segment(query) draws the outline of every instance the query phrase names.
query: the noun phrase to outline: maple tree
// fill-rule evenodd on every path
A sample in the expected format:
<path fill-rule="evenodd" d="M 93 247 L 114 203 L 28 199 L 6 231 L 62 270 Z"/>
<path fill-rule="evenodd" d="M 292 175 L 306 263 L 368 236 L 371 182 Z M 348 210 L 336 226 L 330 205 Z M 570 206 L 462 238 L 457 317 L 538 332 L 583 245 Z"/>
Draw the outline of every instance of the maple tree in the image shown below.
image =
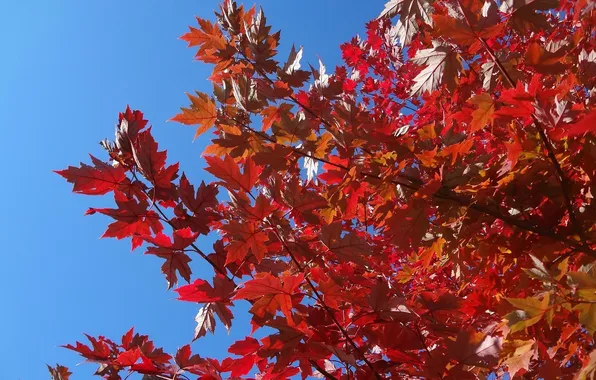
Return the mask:
<path fill-rule="evenodd" d="M 341 46 L 344 63 L 331 74 L 323 64 L 302 70 L 302 48 L 292 48 L 285 63 L 278 62 L 279 32 L 272 32 L 262 11 L 225 0 L 216 14 L 216 23 L 202 18 L 181 38 L 197 51 L 196 60 L 213 65 L 213 94 L 188 95 L 191 104 L 171 119 L 197 128 L 195 136 L 210 132 L 215 136 L 203 155 L 216 182 L 195 187 L 157 145 L 142 113 L 128 108 L 119 115 L 115 140 L 102 142 L 109 158 L 58 171 L 82 195 L 113 195 L 117 208 L 89 209 L 88 214 L 101 213 L 113 219 L 103 237 L 130 238 L 133 246 L 165 260 L 161 270 L 180 300 L 200 304 L 195 339 L 215 330 L 217 319 L 230 330 L 235 302 L 249 301 L 253 332 L 267 327 L 264 339 L 246 337 L 229 347 L 230 356 L 221 361 L 193 354 L 187 344 L 171 356 L 131 329 L 118 341 L 88 335 L 89 343 L 64 346 L 100 366 L 96 374 L 110 380 L 136 372 L 150 379 L 221 379 L 255 375 L 257 379 L 281 379 L 295 376 L 333 379 L 408 378 L 447 379 L 485 378 L 489 374 L 522 378 L 590 379 L 596 377 L 596 208 L 593 200 L 596 172 L 596 8 L 593 0 L 390 0 L 378 18 L 367 23 L 365 37 L 356 37 Z M 191 260 L 213 267 L 213 281 L 192 278 Z M 212 253 L 205 253 L 195 243 L 210 232 L 220 234 Z M 68 379 L 68 369 L 61 366 L 49 369 L 53 379 Z M 218 192 L 225 189 L 229 199 L 218 198 Z"/>

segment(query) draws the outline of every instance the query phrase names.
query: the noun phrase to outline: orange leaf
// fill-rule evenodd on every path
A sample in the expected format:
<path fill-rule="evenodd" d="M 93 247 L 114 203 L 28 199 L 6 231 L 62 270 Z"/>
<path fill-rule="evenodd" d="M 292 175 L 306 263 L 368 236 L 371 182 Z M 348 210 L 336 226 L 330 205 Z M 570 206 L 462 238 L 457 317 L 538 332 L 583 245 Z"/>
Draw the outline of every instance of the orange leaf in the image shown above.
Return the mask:
<path fill-rule="evenodd" d="M 199 125 L 196 131 L 194 138 L 196 138 L 213 126 L 214 126 L 217 118 L 217 111 L 215 102 L 209 98 L 207 94 L 197 92 L 197 96 L 187 94 L 191 102 L 190 108 L 181 108 L 182 113 L 176 115 L 169 120 L 172 121 L 176 121 L 186 125 Z"/>
<path fill-rule="evenodd" d="M 486 93 L 482 93 L 471 98 L 469 102 L 479 107 L 474 111 L 472 113 L 471 132 L 475 132 L 482 129 L 487 125 L 492 125 L 494 118 L 495 106 L 492 97 Z"/>

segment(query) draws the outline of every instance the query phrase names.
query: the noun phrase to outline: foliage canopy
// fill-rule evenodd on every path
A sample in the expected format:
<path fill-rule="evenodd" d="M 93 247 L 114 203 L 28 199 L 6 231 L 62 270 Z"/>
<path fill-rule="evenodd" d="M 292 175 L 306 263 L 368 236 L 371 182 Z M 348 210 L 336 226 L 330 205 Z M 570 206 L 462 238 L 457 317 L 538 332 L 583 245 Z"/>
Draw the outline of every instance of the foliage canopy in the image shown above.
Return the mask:
<path fill-rule="evenodd" d="M 104 214 L 113 220 L 102 237 L 130 238 L 133 248 L 163 258 L 162 272 L 180 300 L 199 304 L 195 340 L 216 329 L 216 321 L 232 329 L 234 303 L 250 301 L 253 332 L 266 327 L 269 333 L 259 340 L 249 336 L 229 347 L 230 356 L 222 361 L 193 354 L 188 344 L 170 356 L 154 346 L 148 337 L 130 330 L 119 341 L 88 336 L 90 343 L 65 346 L 99 365 L 97 375 L 114 380 L 136 371 L 149 379 L 203 379 L 240 378 L 250 373 L 263 380 L 313 376 L 330 379 L 375 378 L 477 379 L 493 374 L 529 378 L 594 379 L 596 368 L 596 211 L 593 199 L 596 173 L 596 14 L 593 0 L 390 0 L 377 18 L 366 25 L 366 34 L 340 46 L 345 63 L 330 73 L 323 63 L 305 70 L 301 65 L 302 49 L 293 48 L 288 58 L 278 61 L 279 32 L 273 32 L 262 9 L 247 8 L 224 0 L 214 22 L 202 18 L 181 38 L 197 51 L 196 60 L 212 65 L 213 94 L 188 94 L 190 103 L 171 119 L 196 128 L 196 136 L 209 132 L 215 136 L 204 152 L 208 170 L 218 181 L 194 186 L 176 164 L 167 163 L 167 151 L 160 151 L 142 112 L 129 109 L 120 113 L 114 141 L 101 142 L 110 157 L 58 171 L 81 194 L 114 196 L 115 208 L 90 208 L 86 214 Z M 194 279 L 191 260 L 213 267 L 214 279 Z M 197 240 L 213 231 L 220 235 L 209 254 L 198 248 Z M 49 369 L 54 379 L 68 379 L 68 369 L 61 366 Z M 229 199 L 217 198 L 224 189 Z"/>

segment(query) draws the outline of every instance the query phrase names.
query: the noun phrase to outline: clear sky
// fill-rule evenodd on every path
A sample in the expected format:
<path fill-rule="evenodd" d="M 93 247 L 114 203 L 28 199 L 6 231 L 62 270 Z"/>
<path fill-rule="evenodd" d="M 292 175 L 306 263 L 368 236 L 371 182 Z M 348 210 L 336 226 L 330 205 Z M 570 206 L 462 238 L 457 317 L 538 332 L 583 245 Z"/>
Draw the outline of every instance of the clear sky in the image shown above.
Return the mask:
<path fill-rule="evenodd" d="M 130 254 L 130 242 L 99 239 L 109 221 L 106 216 L 82 216 L 87 208 L 112 205 L 112 199 L 77 195 L 70 192 L 71 186 L 51 171 L 88 161 L 87 153 L 106 158 L 97 142 L 106 137 L 112 138 L 118 112 L 129 105 L 146 113 L 161 147 L 169 150 L 169 162 L 180 161 L 183 169 L 194 183 L 207 178 L 200 155 L 208 137 L 192 142 L 193 130 L 176 123 L 164 123 L 188 102 L 183 92 L 195 90 L 210 91 L 208 78 L 210 67 L 192 61 L 193 53 L 179 38 L 195 20 L 193 16 L 210 17 L 218 2 L 211 0 L 103 0 L 15 0 L 0 2 L 0 40 L 3 50 L 0 66 L 0 127 L 3 149 L 2 176 L 0 180 L 2 259 L 0 267 L 0 284 L 4 301 L 0 313 L 0 367 L 4 369 L 1 379 L 49 379 L 44 365 L 58 362 L 72 368 L 81 361 L 77 355 L 57 346 L 84 339 L 83 333 L 100 334 L 117 339 L 132 326 L 142 333 L 151 335 L 157 344 L 171 351 L 192 340 L 197 305 L 174 301 L 175 293 L 167 291 L 158 259 L 142 255 L 141 249 Z M 282 29 L 282 52 L 287 52 L 293 43 L 305 46 L 304 63 L 316 64 L 319 55 L 331 71 L 340 59 L 339 44 L 362 32 L 366 21 L 375 17 L 382 9 L 384 1 L 328 0 L 263 0 L 261 4 L 275 30 Z M 220 325 L 215 336 L 208 335 L 193 344 L 193 350 L 204 355 L 222 357 L 231 343 L 247 334 L 249 330 L 245 304 L 237 303 L 232 333 L 228 336 Z M 87 364 L 74 368 L 75 379 L 89 379 L 96 366 Z M 213 273 L 196 260 L 193 267 L 195 275 L 210 280 Z M 209 252 L 211 241 L 204 239 L 199 241 L 201 248 Z"/>

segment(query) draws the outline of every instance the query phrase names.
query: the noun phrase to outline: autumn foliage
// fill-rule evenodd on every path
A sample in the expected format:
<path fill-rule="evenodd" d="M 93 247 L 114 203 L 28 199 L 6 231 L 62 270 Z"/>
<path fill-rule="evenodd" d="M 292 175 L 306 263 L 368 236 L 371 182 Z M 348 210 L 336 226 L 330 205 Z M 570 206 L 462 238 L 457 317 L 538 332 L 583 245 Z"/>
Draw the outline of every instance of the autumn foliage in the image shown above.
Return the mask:
<path fill-rule="evenodd" d="M 96 375 L 117 380 L 135 371 L 151 379 L 212 379 L 233 378 L 280 379 L 311 376 L 330 379 L 482 379 L 489 375 L 552 379 L 593 379 L 596 374 L 596 207 L 592 197 L 596 192 L 596 8 L 593 0 L 390 0 L 377 18 L 366 25 L 366 34 L 341 45 L 344 63 L 332 72 L 322 63 L 306 68 L 301 64 L 302 49 L 292 48 L 288 58 L 277 57 L 280 35 L 267 24 L 263 11 L 226 0 L 216 14 L 216 22 L 201 18 L 182 38 L 196 53 L 196 60 L 212 65 L 213 94 L 189 93 L 189 104 L 171 119 L 196 129 L 195 136 L 212 132 L 212 144 L 205 149 L 206 170 L 218 180 L 194 185 L 158 146 L 142 113 L 128 109 L 119 115 L 115 140 L 102 142 L 108 156 L 58 172 L 81 194 L 114 196 L 115 208 L 90 208 L 87 214 L 103 214 L 112 220 L 103 236 L 131 240 L 133 249 L 162 258 L 165 278 L 180 300 L 199 304 L 195 340 L 216 329 L 216 322 L 231 330 L 235 304 L 249 301 L 253 332 L 267 327 L 264 339 L 248 336 L 229 347 L 229 357 L 222 361 L 198 355 L 187 344 L 171 355 L 154 346 L 150 339 L 131 330 L 118 340 L 87 336 L 89 342 L 65 346 L 100 366 Z M 211 232 L 220 236 L 210 253 L 200 249 L 197 240 Z M 190 263 L 213 267 L 213 278 L 195 279 Z M 68 379 L 68 368 L 51 368 L 53 379 Z"/>

